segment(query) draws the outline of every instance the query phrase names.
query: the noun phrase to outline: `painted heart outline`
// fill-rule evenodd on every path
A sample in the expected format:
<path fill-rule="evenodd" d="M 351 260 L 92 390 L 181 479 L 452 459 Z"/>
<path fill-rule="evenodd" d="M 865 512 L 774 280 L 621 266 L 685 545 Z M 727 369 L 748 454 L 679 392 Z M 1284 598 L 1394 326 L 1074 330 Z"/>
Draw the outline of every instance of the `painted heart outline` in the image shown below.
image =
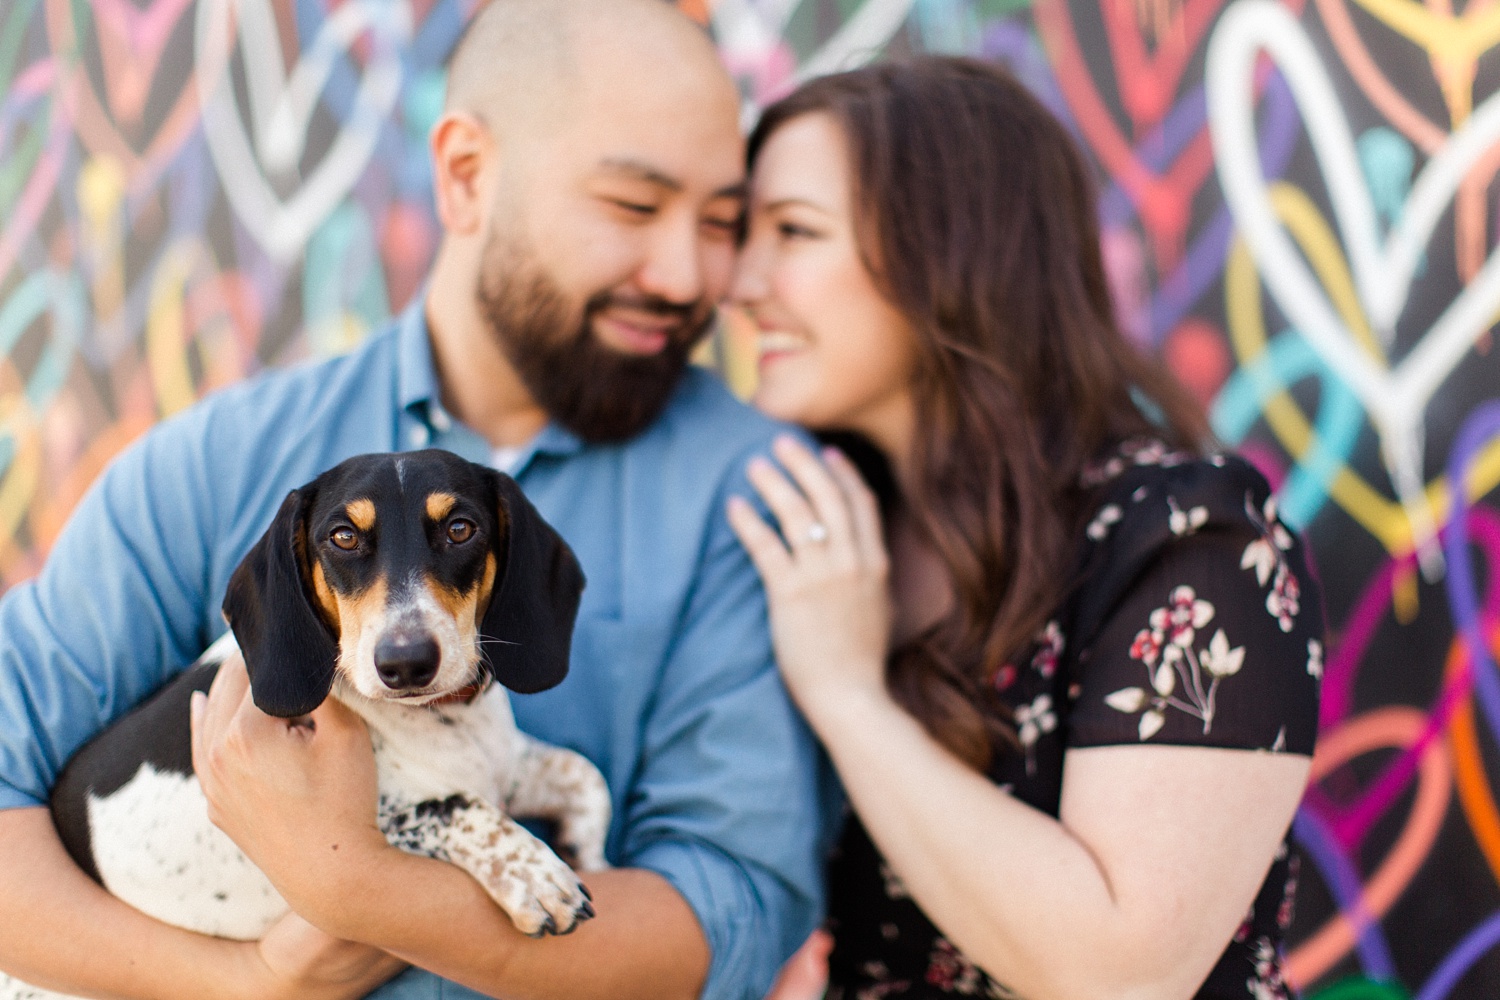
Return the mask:
<path fill-rule="evenodd" d="M 812 56 L 794 70 L 789 79 L 773 81 L 777 95 L 812 77 L 858 67 L 878 54 L 905 22 L 916 0 L 866 0 Z M 732 67 L 751 68 L 773 63 L 784 47 L 784 31 L 798 5 L 797 0 L 767 0 L 759 5 L 752 0 L 719 0 L 711 5 L 711 23 L 723 60 Z M 742 123 L 751 125 L 758 110 L 757 101 L 763 94 L 747 96 L 742 112 Z"/>
<path fill-rule="evenodd" d="M 265 0 L 202 0 L 197 9 L 195 71 L 204 109 L 204 134 L 227 196 L 240 220 L 277 263 L 289 263 L 361 175 L 377 144 L 382 125 L 399 96 L 402 74 L 401 50 L 409 41 L 413 17 L 406 0 L 350 0 L 332 12 L 289 76 L 282 73 L 283 57 L 273 15 Z M 372 57 L 361 81 L 351 116 L 309 177 L 285 202 L 268 182 L 262 168 L 281 175 L 294 171 L 304 149 L 308 123 L 337 57 L 367 30 L 373 35 Z M 255 143 L 246 136 L 230 78 L 231 16 L 237 22 Z"/>
<path fill-rule="evenodd" d="M 1384 461 L 1412 527 L 1415 544 L 1428 579 L 1440 577 L 1443 563 L 1434 516 L 1423 489 L 1424 414 L 1432 397 L 1500 310 L 1500 254 L 1495 252 L 1409 353 L 1396 364 L 1387 368 L 1361 350 L 1293 244 L 1273 208 L 1255 143 L 1253 83 L 1256 60 L 1264 52 L 1281 71 L 1299 108 L 1328 193 L 1362 305 L 1378 338 L 1389 349 L 1424 249 L 1469 170 L 1500 137 L 1500 94 L 1487 99 L 1430 159 L 1412 185 L 1407 202 L 1383 245 L 1379 239 L 1377 218 L 1348 125 L 1320 57 L 1298 21 L 1273 0 L 1241 0 L 1223 15 L 1209 43 L 1204 70 L 1210 121 L 1220 182 L 1228 205 L 1268 287 L 1287 316 L 1359 398 L 1380 437 Z"/>

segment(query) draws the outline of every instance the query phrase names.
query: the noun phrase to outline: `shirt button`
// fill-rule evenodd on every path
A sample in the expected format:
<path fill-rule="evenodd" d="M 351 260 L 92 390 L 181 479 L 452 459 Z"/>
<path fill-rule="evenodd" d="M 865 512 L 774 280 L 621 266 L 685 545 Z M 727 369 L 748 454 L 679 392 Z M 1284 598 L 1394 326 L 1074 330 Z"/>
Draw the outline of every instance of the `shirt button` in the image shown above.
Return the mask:
<path fill-rule="evenodd" d="M 430 443 L 431 437 L 431 433 L 425 425 L 417 425 L 412 428 L 409 435 L 410 442 L 414 447 L 421 448 L 425 447 Z"/>

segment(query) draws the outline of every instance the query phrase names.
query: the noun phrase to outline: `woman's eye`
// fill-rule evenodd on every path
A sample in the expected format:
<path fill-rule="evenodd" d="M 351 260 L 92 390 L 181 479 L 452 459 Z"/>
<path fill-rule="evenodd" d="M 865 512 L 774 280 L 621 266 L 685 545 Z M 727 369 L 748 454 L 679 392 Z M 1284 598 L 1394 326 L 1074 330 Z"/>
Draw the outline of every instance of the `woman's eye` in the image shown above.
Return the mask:
<path fill-rule="evenodd" d="M 793 223 L 785 222 L 780 222 L 777 227 L 778 233 L 784 238 L 813 238 L 819 235 L 819 234 L 810 229 Z"/>
<path fill-rule="evenodd" d="M 473 537 L 476 529 L 473 523 L 464 519 L 455 519 L 449 523 L 447 530 L 447 536 L 450 541 L 456 544 L 461 544 Z"/>
<path fill-rule="evenodd" d="M 343 550 L 352 550 L 357 547 L 359 539 L 357 533 L 351 528 L 346 526 L 334 529 L 330 534 L 330 541 L 337 547 Z"/>

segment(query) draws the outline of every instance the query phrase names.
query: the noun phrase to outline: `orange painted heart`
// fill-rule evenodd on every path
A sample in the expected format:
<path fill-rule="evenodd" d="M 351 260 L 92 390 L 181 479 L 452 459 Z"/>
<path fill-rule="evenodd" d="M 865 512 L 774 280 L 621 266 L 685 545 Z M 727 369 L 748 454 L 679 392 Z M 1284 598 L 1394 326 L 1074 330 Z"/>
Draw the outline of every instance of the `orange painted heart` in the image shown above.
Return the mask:
<path fill-rule="evenodd" d="M 1424 751 L 1417 773 L 1417 791 L 1406 823 L 1390 850 L 1362 888 L 1357 904 L 1332 918 L 1288 955 L 1285 968 L 1287 982 L 1300 989 L 1319 978 L 1353 948 L 1362 930 L 1389 910 L 1411 881 L 1427 857 L 1442 826 L 1450 799 L 1452 769 L 1445 743 L 1433 740 Z M 1392 706 L 1365 713 L 1319 738 L 1311 776 L 1314 783 L 1348 762 L 1375 750 L 1408 748 L 1420 739 L 1428 721 L 1426 714 L 1414 708 Z"/>

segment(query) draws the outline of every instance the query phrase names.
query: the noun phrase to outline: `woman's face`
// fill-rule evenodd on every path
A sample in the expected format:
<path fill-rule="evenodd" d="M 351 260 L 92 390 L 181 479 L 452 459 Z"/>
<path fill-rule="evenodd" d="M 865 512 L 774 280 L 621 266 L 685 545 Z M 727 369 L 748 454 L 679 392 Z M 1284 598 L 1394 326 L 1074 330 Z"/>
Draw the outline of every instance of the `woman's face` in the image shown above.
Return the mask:
<path fill-rule="evenodd" d="M 845 428 L 860 431 L 894 455 L 904 451 L 910 436 L 912 413 L 910 388 L 916 341 L 904 318 L 878 291 L 861 258 L 855 232 L 849 162 L 843 131 L 832 117 L 812 112 L 783 124 L 764 143 L 753 172 L 747 234 L 731 291 L 731 302 L 749 315 L 758 329 L 759 384 L 753 402 L 768 415 L 816 428 Z"/>

